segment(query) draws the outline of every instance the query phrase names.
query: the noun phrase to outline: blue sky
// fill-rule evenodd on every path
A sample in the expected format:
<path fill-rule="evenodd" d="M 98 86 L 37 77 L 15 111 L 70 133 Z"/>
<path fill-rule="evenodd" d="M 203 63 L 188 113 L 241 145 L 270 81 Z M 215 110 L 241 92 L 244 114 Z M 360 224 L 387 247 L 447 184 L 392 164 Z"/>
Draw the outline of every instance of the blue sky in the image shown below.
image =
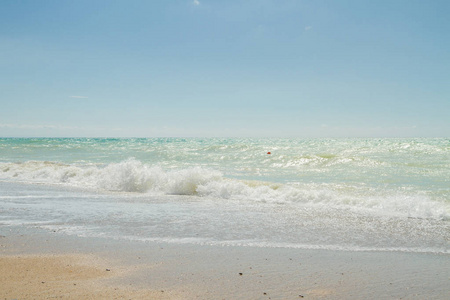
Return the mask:
<path fill-rule="evenodd" d="M 71 136 L 128 137 L 185 136 L 208 137 L 389 137 L 450 136 L 450 1 L 363 1 L 304 1 L 262 0 L 220 1 L 216 0 L 128 1 L 2 0 L 0 4 L 0 136 Z"/>

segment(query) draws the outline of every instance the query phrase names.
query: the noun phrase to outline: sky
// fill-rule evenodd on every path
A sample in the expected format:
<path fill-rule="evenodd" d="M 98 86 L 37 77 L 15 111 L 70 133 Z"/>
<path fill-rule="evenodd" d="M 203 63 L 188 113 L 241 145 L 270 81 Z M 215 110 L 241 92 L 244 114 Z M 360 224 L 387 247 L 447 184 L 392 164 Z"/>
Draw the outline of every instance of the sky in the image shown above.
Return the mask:
<path fill-rule="evenodd" d="M 450 1 L 380 0 L 328 0 L 156 0 L 150 1 L 126 0 L 1 0 L 0 5 L 0 137 L 351 137 L 450 137 Z"/>

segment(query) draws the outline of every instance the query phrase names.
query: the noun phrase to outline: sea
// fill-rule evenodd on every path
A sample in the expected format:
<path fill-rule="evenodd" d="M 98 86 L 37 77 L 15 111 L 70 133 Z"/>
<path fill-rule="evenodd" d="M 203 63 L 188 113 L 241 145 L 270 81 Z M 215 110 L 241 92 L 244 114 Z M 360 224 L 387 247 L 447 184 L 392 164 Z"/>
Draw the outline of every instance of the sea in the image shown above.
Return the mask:
<path fill-rule="evenodd" d="M 229 138 L 0 138 L 0 229 L 25 228 L 47 231 L 54 234 L 128 241 L 248 247 L 263 247 L 360 251 L 393 251 L 444 254 L 450 254 L 450 139 L 446 138 L 271 139 Z"/>

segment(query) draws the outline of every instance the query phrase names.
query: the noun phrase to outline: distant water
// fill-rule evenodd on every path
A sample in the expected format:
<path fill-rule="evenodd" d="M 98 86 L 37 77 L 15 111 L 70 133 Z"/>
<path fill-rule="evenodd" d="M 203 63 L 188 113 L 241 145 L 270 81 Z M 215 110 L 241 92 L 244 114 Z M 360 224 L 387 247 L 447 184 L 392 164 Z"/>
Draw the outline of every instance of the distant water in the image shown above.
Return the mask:
<path fill-rule="evenodd" d="M 0 226 L 17 226 L 36 227 L 66 234 L 146 241 L 268 247 L 290 247 L 316 249 L 394 251 L 450 253 L 450 139 L 184 139 L 178 138 L 156 139 L 0 139 Z"/>

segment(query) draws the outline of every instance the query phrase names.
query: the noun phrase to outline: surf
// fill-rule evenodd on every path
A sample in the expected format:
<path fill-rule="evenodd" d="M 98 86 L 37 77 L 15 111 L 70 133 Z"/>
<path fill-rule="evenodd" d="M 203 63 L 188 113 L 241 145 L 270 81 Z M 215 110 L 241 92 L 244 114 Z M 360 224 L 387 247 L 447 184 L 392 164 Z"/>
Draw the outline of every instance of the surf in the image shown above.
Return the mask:
<path fill-rule="evenodd" d="M 426 192 L 409 191 L 403 188 L 381 187 L 374 188 L 365 184 L 293 182 L 285 183 L 255 180 L 245 180 L 228 177 L 218 170 L 200 166 L 172 169 L 166 169 L 159 165 L 146 164 L 134 158 L 130 158 L 119 163 L 101 164 L 68 164 L 46 161 L 30 161 L 22 163 L 0 163 L 0 179 L 4 180 L 35 184 L 59 185 L 101 192 L 118 192 L 163 195 L 182 195 L 213 198 L 223 201 L 240 201 L 283 204 L 289 203 L 305 206 L 323 206 L 350 210 L 365 214 L 388 215 L 441 220 L 450 220 L 450 208 L 444 197 L 440 197 Z"/>

